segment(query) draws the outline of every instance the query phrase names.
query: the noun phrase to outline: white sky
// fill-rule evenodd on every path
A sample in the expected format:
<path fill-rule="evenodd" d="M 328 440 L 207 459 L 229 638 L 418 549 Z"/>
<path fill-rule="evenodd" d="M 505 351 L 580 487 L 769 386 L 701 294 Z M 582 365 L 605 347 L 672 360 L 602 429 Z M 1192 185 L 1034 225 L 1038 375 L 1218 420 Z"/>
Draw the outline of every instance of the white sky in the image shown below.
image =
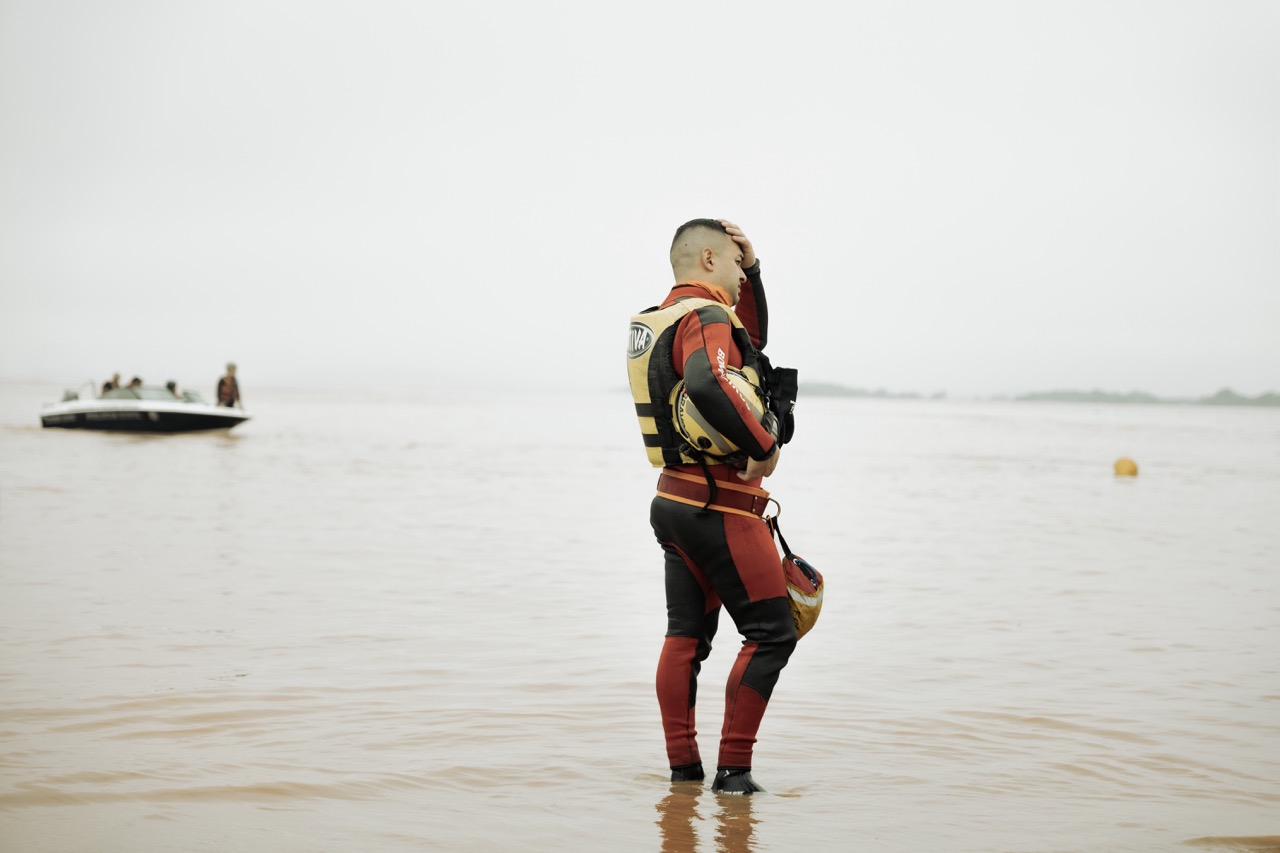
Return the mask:
<path fill-rule="evenodd" d="M 228 358 L 238 361 L 243 387 L 298 384 L 452 385 L 503 383 L 538 358 L 535 380 L 572 388 L 621 388 L 628 315 L 659 300 L 671 283 L 666 251 L 677 224 L 701 216 L 733 218 L 757 244 L 772 308 L 771 356 L 809 379 L 963 397 L 1056 388 L 1139 389 L 1171 396 L 1280 390 L 1280 4 L 1269 0 L 1050 2 L 515 2 L 0 0 L 0 378 L 75 382 L 116 372 L 210 388 Z"/>

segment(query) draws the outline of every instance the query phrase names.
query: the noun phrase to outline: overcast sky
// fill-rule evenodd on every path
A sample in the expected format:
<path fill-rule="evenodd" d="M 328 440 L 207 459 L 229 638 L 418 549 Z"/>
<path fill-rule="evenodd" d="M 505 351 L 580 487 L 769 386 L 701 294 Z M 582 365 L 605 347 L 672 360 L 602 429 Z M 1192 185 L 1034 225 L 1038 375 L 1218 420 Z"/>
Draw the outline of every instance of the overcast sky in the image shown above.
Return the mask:
<path fill-rule="evenodd" d="M 701 216 L 732 218 L 756 243 L 771 304 L 773 361 L 799 368 L 802 379 L 967 397 L 1056 388 L 1139 389 L 1170 396 L 1280 389 L 1280 2 L 1150 0 L 1091 2 L 516 2 L 0 0 L 0 378 L 76 382 L 114 372 L 209 387 L 228 358 L 238 361 L 244 388 L 288 384 L 460 385 L 506 382 L 539 358 L 538 380 L 584 389 L 622 387 L 628 315 L 661 299 L 671 283 L 666 251 L 677 224 Z"/>

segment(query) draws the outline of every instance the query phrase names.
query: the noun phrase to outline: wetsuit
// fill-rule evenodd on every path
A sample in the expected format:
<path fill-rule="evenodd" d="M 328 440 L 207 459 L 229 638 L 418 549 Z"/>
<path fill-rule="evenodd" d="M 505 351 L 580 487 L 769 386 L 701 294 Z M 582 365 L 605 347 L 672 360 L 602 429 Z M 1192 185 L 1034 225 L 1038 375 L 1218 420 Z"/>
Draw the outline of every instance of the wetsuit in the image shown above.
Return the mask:
<path fill-rule="evenodd" d="M 670 766 L 675 769 L 702 763 L 696 740 L 695 713 L 698 674 L 716 633 L 721 605 L 728 611 L 743 637 L 743 644 L 729 676 L 717 766 L 721 769 L 750 769 L 757 730 L 775 684 L 796 643 L 796 630 L 789 610 L 780 559 L 767 524 L 760 517 L 766 497 L 758 479 L 745 483 L 728 464 L 700 465 L 670 446 L 651 452 L 670 432 L 660 413 L 666 394 L 664 373 L 674 382 L 682 378 L 699 411 L 721 432 L 752 458 L 764 461 L 777 452 L 778 445 L 729 383 L 723 369 L 751 364 L 767 339 L 767 307 L 757 264 L 748 269 L 733 323 L 726 294 L 713 286 L 695 282 L 680 282 L 653 313 L 656 317 L 682 299 L 696 301 L 696 308 L 687 312 L 667 335 L 656 335 L 649 393 L 641 394 L 635 372 L 631 375 L 633 392 L 654 465 L 665 463 L 658 493 L 651 505 L 651 525 L 664 552 L 668 627 L 657 670 L 656 684 Z M 645 412 L 658 415 L 658 426 L 646 429 Z M 663 486 L 678 477 L 679 496 Z M 709 475 L 717 484 L 714 495 L 705 482 Z M 640 399 L 654 400 L 649 408 Z"/>
<path fill-rule="evenodd" d="M 216 391 L 216 395 L 217 405 L 223 407 L 233 407 L 238 403 L 239 399 L 238 382 L 234 377 L 224 376 L 219 379 Z"/>

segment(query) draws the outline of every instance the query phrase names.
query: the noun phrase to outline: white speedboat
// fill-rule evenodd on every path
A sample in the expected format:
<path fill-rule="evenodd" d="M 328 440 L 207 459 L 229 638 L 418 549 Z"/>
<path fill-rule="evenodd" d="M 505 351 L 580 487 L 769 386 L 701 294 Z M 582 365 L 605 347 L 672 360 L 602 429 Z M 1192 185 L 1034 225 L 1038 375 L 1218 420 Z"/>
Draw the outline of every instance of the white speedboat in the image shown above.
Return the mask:
<path fill-rule="evenodd" d="M 100 396 L 93 396 L 93 386 L 89 384 L 87 397 L 76 391 L 67 391 L 62 401 L 46 405 L 41 412 L 42 427 L 137 432 L 183 432 L 232 428 L 250 418 L 242 409 L 216 406 L 205 403 L 194 391 L 184 391 L 179 398 L 166 387 L 147 386 L 113 389 Z"/>

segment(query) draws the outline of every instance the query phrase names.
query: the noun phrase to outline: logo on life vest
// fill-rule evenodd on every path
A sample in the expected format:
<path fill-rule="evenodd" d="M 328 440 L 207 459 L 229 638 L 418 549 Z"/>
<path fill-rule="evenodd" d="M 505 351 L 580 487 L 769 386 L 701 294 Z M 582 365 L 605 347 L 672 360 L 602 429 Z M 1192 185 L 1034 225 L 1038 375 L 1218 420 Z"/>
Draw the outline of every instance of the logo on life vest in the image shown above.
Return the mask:
<path fill-rule="evenodd" d="M 655 339 L 652 330 L 641 322 L 632 322 L 629 329 L 628 348 L 627 352 L 628 358 L 634 359 L 643 355 L 652 345 Z"/>

